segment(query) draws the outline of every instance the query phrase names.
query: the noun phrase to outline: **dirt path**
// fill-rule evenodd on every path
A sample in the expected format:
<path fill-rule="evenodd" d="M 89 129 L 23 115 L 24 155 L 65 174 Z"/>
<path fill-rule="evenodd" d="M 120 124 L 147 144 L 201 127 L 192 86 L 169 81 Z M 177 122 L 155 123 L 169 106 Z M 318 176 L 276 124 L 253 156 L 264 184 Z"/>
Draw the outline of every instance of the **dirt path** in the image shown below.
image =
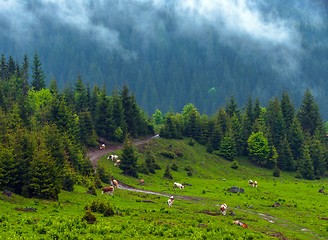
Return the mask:
<path fill-rule="evenodd" d="M 91 161 L 93 166 L 96 167 L 97 165 L 98 160 L 103 156 L 113 151 L 117 150 L 122 149 L 123 145 L 121 143 L 120 145 L 116 145 L 108 146 L 103 150 L 95 149 L 90 150 L 87 152 L 87 156 L 90 160 Z M 154 139 L 159 137 L 159 134 L 140 140 L 135 140 L 133 143 L 135 146 L 144 144 Z"/>

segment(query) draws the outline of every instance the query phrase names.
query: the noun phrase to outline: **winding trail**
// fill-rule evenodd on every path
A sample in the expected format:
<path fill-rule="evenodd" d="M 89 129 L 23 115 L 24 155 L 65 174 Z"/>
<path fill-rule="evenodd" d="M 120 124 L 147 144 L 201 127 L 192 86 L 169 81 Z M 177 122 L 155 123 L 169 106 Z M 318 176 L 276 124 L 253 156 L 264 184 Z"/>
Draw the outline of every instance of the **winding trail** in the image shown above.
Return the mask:
<path fill-rule="evenodd" d="M 119 144 L 121 145 L 115 145 L 107 146 L 104 150 L 96 149 L 92 149 L 87 152 L 87 156 L 90 160 L 91 161 L 93 166 L 96 167 L 99 159 L 103 156 L 113 151 L 118 150 L 123 148 L 123 144 Z M 136 146 L 144 144 L 152 140 L 153 139 L 159 138 L 159 134 L 156 134 L 156 135 L 140 140 L 135 140 L 132 144 Z"/>

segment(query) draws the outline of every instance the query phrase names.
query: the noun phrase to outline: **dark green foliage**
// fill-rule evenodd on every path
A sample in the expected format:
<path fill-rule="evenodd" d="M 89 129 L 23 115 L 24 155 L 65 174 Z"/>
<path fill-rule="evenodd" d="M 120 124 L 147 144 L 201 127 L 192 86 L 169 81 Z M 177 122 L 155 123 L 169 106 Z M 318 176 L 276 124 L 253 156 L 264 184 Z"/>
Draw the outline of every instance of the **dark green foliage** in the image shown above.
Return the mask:
<path fill-rule="evenodd" d="M 72 192 L 74 190 L 74 186 L 75 182 L 71 175 L 67 174 L 63 176 L 62 183 L 62 188 L 67 191 Z"/>
<path fill-rule="evenodd" d="M 313 163 L 310 156 L 309 147 L 306 143 L 304 147 L 303 146 L 303 151 L 301 160 L 299 169 L 300 171 L 301 177 L 309 180 L 313 180 L 315 179 Z"/>
<path fill-rule="evenodd" d="M 276 177 L 280 177 L 280 169 L 276 166 L 275 168 L 274 166 L 273 172 L 273 176 Z"/>
<path fill-rule="evenodd" d="M 309 133 L 312 137 L 314 135 L 316 131 L 322 131 L 323 129 L 323 122 L 322 122 L 318 106 L 314 99 L 313 95 L 309 89 L 307 89 L 304 94 L 301 107 L 300 108 L 297 114 L 300 123 L 304 131 Z"/>
<path fill-rule="evenodd" d="M 225 158 L 230 161 L 232 161 L 237 155 L 236 143 L 234 137 L 233 137 L 231 132 L 228 132 L 225 137 L 222 139 L 219 150 L 221 156 Z"/>
<path fill-rule="evenodd" d="M 33 71 L 32 78 L 32 87 L 37 91 L 42 89 L 46 87 L 45 81 L 45 77 L 44 73 L 42 69 L 42 65 L 40 61 L 39 57 L 37 53 L 34 54 L 32 70 Z"/>
<path fill-rule="evenodd" d="M 95 186 L 92 185 L 91 187 L 90 185 L 87 191 L 88 194 L 95 195 L 96 196 L 97 195 Z"/>
<path fill-rule="evenodd" d="M 99 175 L 100 180 L 105 183 L 109 184 L 111 179 L 110 175 L 111 174 L 107 172 L 105 168 L 105 167 L 102 166 L 98 164 L 97 167 L 97 171 Z"/>
<path fill-rule="evenodd" d="M 186 174 L 190 177 L 193 175 L 194 169 L 190 166 L 189 165 L 184 168 L 184 170 L 188 173 Z"/>
<path fill-rule="evenodd" d="M 89 224 L 93 224 L 97 221 L 96 216 L 92 213 L 90 209 L 88 209 L 85 211 L 85 215 L 82 217 L 82 221 L 86 221 Z"/>
<path fill-rule="evenodd" d="M 108 202 L 106 202 L 98 200 L 94 200 L 91 204 L 92 205 L 88 206 L 85 207 L 86 211 L 91 210 L 91 212 L 95 212 L 103 214 L 105 217 L 112 216 L 114 215 L 114 211 L 113 209 Z"/>
<path fill-rule="evenodd" d="M 173 179 L 173 178 L 170 171 L 170 166 L 168 165 L 165 170 L 163 177 L 169 179 Z"/>
<path fill-rule="evenodd" d="M 160 153 L 161 155 L 167 158 L 174 159 L 176 155 L 174 154 L 176 153 L 166 150 L 162 150 Z"/>
<path fill-rule="evenodd" d="M 150 173 L 155 173 L 155 170 L 157 170 L 161 169 L 159 165 L 155 162 L 155 157 L 153 153 L 149 151 L 148 151 L 146 155 L 145 163 L 147 168 Z"/>
<path fill-rule="evenodd" d="M 138 170 L 137 163 L 138 157 L 134 147 L 131 142 L 127 137 L 126 139 L 123 146 L 121 159 L 121 163 L 119 167 L 123 172 L 124 174 L 129 175 L 133 177 L 138 177 L 138 175 L 137 168 Z"/>
<path fill-rule="evenodd" d="M 189 143 L 188 141 L 189 146 L 194 146 L 195 144 L 195 140 L 192 138 L 190 138 Z"/>
<path fill-rule="evenodd" d="M 179 169 L 179 168 L 176 162 L 175 162 L 171 165 L 171 169 L 174 171 L 178 171 Z"/>
<path fill-rule="evenodd" d="M 238 164 L 237 160 L 233 160 L 231 166 L 230 167 L 234 169 L 238 169 L 239 168 L 239 164 Z"/>

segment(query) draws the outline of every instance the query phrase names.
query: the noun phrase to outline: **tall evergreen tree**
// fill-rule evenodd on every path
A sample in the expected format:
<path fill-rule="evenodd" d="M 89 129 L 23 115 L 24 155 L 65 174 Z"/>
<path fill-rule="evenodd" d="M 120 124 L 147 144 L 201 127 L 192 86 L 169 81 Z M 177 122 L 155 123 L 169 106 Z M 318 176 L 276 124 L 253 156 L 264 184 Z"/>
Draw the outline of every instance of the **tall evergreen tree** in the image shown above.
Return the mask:
<path fill-rule="evenodd" d="M 32 86 L 34 89 L 34 90 L 38 91 L 46 87 L 45 81 L 45 77 L 44 73 L 42 69 L 42 65 L 40 61 L 39 57 L 37 53 L 36 52 L 33 59 L 32 74 Z"/>
<path fill-rule="evenodd" d="M 289 129 L 291 125 L 295 114 L 295 110 L 293 104 L 292 104 L 289 96 L 287 92 L 284 92 L 282 96 L 281 103 L 281 109 L 284 120 L 285 125 L 286 129 Z"/>
<path fill-rule="evenodd" d="M 306 142 L 303 147 L 303 149 L 301 161 L 299 170 L 301 174 L 301 175 L 304 179 L 313 180 L 315 177 L 314 172 L 314 168 L 313 163 L 311 159 L 309 148 L 309 146 Z"/>
<path fill-rule="evenodd" d="M 137 170 L 138 168 L 137 163 L 138 157 L 133 145 L 132 145 L 131 141 L 127 138 L 126 139 L 123 146 L 121 160 L 120 168 L 123 172 L 125 174 L 134 177 L 138 177 L 138 173 Z"/>
<path fill-rule="evenodd" d="M 309 133 L 312 137 L 314 135 L 317 130 L 321 132 L 323 136 L 323 123 L 320 114 L 318 105 L 317 105 L 311 92 L 308 88 L 304 94 L 301 107 L 300 108 L 297 115 L 302 127 L 304 131 Z"/>

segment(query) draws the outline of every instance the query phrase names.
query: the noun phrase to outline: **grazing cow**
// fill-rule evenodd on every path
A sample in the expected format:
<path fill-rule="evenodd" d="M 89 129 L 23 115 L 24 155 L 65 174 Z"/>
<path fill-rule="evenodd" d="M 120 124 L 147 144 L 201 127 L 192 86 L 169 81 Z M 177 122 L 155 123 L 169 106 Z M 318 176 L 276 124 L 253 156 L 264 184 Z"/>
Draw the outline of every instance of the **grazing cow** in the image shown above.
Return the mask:
<path fill-rule="evenodd" d="M 118 161 L 118 155 L 111 155 L 107 157 L 107 159 L 111 159 L 114 163 L 117 159 Z"/>
<path fill-rule="evenodd" d="M 107 187 L 103 187 L 102 192 L 102 194 L 106 193 L 107 194 L 113 195 L 114 191 L 114 187 L 112 186 L 105 186 Z"/>
<path fill-rule="evenodd" d="M 117 159 L 115 163 L 114 162 L 114 166 L 119 166 L 121 164 L 121 160 Z"/>
<path fill-rule="evenodd" d="M 119 184 L 117 180 L 113 179 L 112 182 L 114 187 L 118 188 L 119 186 Z"/>
<path fill-rule="evenodd" d="M 171 207 L 174 201 L 174 197 L 172 195 L 168 200 L 167 202 L 169 207 Z"/>
<path fill-rule="evenodd" d="M 254 182 L 251 180 L 248 181 L 249 186 L 255 187 L 254 186 Z"/>
<path fill-rule="evenodd" d="M 176 182 L 174 182 L 174 188 L 178 188 L 183 189 L 184 187 L 185 186 L 180 183 Z"/>
<path fill-rule="evenodd" d="M 140 179 L 139 182 L 140 184 L 144 184 L 144 179 Z"/>
<path fill-rule="evenodd" d="M 221 205 L 220 208 L 220 212 L 224 215 L 226 215 L 227 206 L 225 203 Z"/>
<path fill-rule="evenodd" d="M 236 221 L 233 221 L 233 223 L 239 226 L 243 226 L 241 227 L 246 228 L 248 227 L 247 224 L 242 222 L 238 220 L 234 220 Z"/>
<path fill-rule="evenodd" d="M 257 181 L 254 181 L 254 183 L 253 187 L 256 187 L 256 189 L 258 185 Z"/>
<path fill-rule="evenodd" d="M 105 148 L 105 144 L 102 144 L 99 148 L 100 150 L 104 150 Z"/>

